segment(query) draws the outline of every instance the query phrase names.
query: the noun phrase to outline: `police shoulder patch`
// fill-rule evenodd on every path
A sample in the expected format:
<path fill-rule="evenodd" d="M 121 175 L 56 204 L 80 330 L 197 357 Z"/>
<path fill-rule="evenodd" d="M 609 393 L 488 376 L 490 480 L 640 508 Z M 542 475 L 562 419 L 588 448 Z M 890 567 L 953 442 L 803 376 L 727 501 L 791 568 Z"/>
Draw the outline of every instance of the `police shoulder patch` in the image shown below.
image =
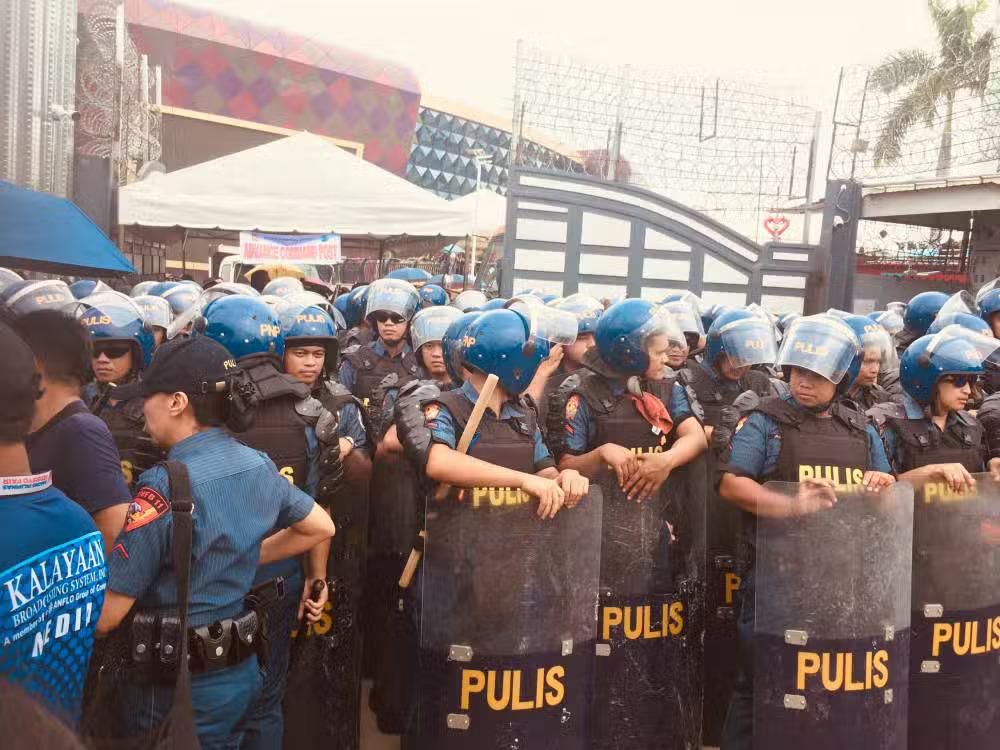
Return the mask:
<path fill-rule="evenodd" d="M 124 527 L 124 532 L 129 532 L 148 524 L 170 511 L 170 505 L 162 495 L 151 487 L 143 486 L 138 491 L 127 511 L 127 515 Z"/>
<path fill-rule="evenodd" d="M 749 416 L 744 416 L 739 419 L 733 431 L 734 434 L 740 431 L 745 424 Z"/>
<path fill-rule="evenodd" d="M 573 420 L 578 413 L 580 401 L 580 394 L 574 392 L 567 401 L 566 405 L 565 414 L 567 420 Z"/>
<path fill-rule="evenodd" d="M 425 425 L 432 429 L 437 427 L 437 419 L 440 413 L 440 406 L 432 403 L 426 405 L 424 408 Z"/>

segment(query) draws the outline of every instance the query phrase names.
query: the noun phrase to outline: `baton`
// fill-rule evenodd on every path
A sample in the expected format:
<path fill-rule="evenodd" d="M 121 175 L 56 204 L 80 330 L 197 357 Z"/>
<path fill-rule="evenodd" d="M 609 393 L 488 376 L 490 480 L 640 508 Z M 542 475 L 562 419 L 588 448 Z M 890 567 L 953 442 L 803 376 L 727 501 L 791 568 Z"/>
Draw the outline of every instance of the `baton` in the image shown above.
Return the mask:
<path fill-rule="evenodd" d="M 464 454 L 467 452 L 480 424 L 481 420 L 498 384 L 498 376 L 494 374 L 489 374 L 479 394 L 473 410 L 456 447 L 457 452 Z M 410 553 L 402 574 L 398 583 L 401 588 L 408 588 L 411 583 L 423 551 L 426 535 L 425 531 L 421 531 L 417 541 Z M 435 499 L 440 502 L 446 497 L 451 486 L 443 483 L 437 488 Z"/>
<path fill-rule="evenodd" d="M 292 647 L 289 659 L 290 664 L 295 662 L 296 655 L 301 645 L 305 640 L 307 631 L 309 624 L 307 620 L 307 610 L 304 609 L 303 614 L 299 623 L 297 635 Z M 324 585 L 329 589 L 329 584 L 321 580 L 317 580 L 313 582 L 310 592 L 310 600 L 314 601 L 318 601 L 322 593 Z"/>

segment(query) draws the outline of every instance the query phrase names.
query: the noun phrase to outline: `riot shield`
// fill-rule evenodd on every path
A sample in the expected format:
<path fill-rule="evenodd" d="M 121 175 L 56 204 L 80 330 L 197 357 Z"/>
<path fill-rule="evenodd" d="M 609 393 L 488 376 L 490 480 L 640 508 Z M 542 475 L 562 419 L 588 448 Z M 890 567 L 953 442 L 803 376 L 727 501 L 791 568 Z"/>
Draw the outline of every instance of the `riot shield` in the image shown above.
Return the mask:
<path fill-rule="evenodd" d="M 756 557 L 756 614 L 754 640 L 754 747 L 759 750 L 905 749 L 910 636 L 910 563 L 913 515 L 913 489 L 903 482 L 878 493 L 839 493 L 832 509 L 780 519 L 758 517 Z M 764 487 L 794 499 L 799 492 L 799 484 L 771 482 Z"/>
<path fill-rule="evenodd" d="M 621 750 L 646 750 L 656 748 L 688 750 L 701 747 L 705 553 L 705 492 L 707 475 L 703 456 L 673 472 L 655 497 L 641 503 L 628 500 L 610 471 L 603 470 L 599 482 L 605 497 L 602 532 L 599 622 L 593 710 L 594 748 Z"/>
<path fill-rule="evenodd" d="M 940 483 L 930 483 L 921 488 L 914 511 L 912 626 L 909 733 L 911 749 L 950 748 L 973 750 L 996 748 L 1000 734 L 1000 559 L 1000 486 L 988 475 L 977 475 L 974 489 L 956 494 Z"/>
<path fill-rule="evenodd" d="M 512 489 L 487 490 L 485 502 L 428 499 L 422 579 L 419 686 L 416 746 L 422 750 L 448 750 L 452 748 L 576 750 L 587 746 L 598 589 L 602 497 L 596 486 L 576 507 L 562 509 L 553 520 L 541 520 L 536 516 L 537 502 Z"/>
<path fill-rule="evenodd" d="M 703 745 L 718 746 L 725 716 L 738 671 L 738 656 L 736 619 L 737 599 L 747 555 L 741 548 L 739 531 L 741 520 L 739 508 L 722 499 L 713 485 L 718 463 L 716 454 L 710 451 L 706 456 L 708 483 L 706 509 L 706 537 L 707 551 L 705 605 Z"/>

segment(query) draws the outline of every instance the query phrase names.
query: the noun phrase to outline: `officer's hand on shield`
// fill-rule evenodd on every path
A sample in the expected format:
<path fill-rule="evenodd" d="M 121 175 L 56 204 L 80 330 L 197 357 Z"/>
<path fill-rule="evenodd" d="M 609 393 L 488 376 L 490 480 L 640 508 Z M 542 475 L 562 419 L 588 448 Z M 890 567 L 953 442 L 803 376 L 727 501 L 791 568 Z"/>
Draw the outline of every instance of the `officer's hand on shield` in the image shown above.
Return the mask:
<path fill-rule="evenodd" d="M 830 480 L 822 479 L 811 479 L 802 482 L 797 493 L 792 500 L 789 514 L 793 516 L 802 515 L 807 515 L 833 507 L 837 500 L 835 486 Z"/>
<path fill-rule="evenodd" d="M 882 472 L 874 471 L 867 471 L 863 477 L 863 484 L 866 490 L 870 492 L 878 492 L 886 488 L 895 483 L 896 479 L 893 475 Z"/>
<path fill-rule="evenodd" d="M 940 477 L 943 482 L 945 482 L 952 491 L 959 492 L 966 489 L 970 489 L 975 486 L 975 480 L 966 468 L 961 463 L 935 464 L 933 473 Z M 991 462 L 991 472 L 993 471 Z"/>
<path fill-rule="evenodd" d="M 543 519 L 553 519 L 565 502 L 565 494 L 556 479 L 548 479 L 535 475 L 529 475 L 523 482 L 521 489 L 539 500 L 538 516 Z"/>
<path fill-rule="evenodd" d="M 575 470 L 567 469 L 560 472 L 556 480 L 565 494 L 565 506 L 571 508 L 577 505 L 579 501 L 585 497 L 589 491 L 589 479 L 588 479 Z"/>
<path fill-rule="evenodd" d="M 324 578 L 315 578 L 307 577 L 305 581 L 297 617 L 300 621 L 305 612 L 307 621 L 311 624 L 318 622 L 329 597 L 329 587 Z M 321 592 L 319 598 L 314 601 L 311 597 L 314 584 L 318 582 L 322 583 Z"/>
<path fill-rule="evenodd" d="M 612 443 L 606 443 L 600 447 L 600 456 L 602 461 L 608 465 L 615 473 L 619 484 L 624 488 L 626 483 L 638 470 L 639 464 L 635 454 L 620 445 Z"/>
<path fill-rule="evenodd" d="M 640 503 L 646 500 L 658 491 L 663 482 L 668 478 L 674 467 L 673 455 L 668 451 L 663 453 L 643 454 L 638 456 L 638 469 L 622 487 L 629 500 L 635 500 Z"/>
<path fill-rule="evenodd" d="M 988 466 L 988 470 L 991 474 L 993 479 L 996 481 L 1000 481 L 1000 457 L 989 459 Z"/>

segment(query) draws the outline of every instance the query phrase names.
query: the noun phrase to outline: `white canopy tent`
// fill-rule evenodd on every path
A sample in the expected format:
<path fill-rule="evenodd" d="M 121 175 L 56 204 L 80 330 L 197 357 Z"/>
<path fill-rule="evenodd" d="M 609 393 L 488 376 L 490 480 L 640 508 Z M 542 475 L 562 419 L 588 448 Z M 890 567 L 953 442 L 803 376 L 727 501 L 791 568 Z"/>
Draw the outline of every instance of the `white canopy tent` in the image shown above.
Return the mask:
<path fill-rule="evenodd" d="M 506 223 L 507 199 L 491 190 L 482 189 L 455 199 L 451 202 L 453 206 L 460 207 L 467 217 L 469 233 L 473 233 L 481 237 L 492 237 L 500 232 Z M 478 207 L 477 204 L 477 191 L 478 193 Z"/>
<path fill-rule="evenodd" d="M 126 226 L 173 227 L 283 233 L 362 235 L 385 237 L 402 235 L 460 237 L 472 231 L 471 214 L 404 179 L 352 155 L 318 135 L 302 133 L 167 174 L 155 174 L 120 190 L 119 223 Z"/>

